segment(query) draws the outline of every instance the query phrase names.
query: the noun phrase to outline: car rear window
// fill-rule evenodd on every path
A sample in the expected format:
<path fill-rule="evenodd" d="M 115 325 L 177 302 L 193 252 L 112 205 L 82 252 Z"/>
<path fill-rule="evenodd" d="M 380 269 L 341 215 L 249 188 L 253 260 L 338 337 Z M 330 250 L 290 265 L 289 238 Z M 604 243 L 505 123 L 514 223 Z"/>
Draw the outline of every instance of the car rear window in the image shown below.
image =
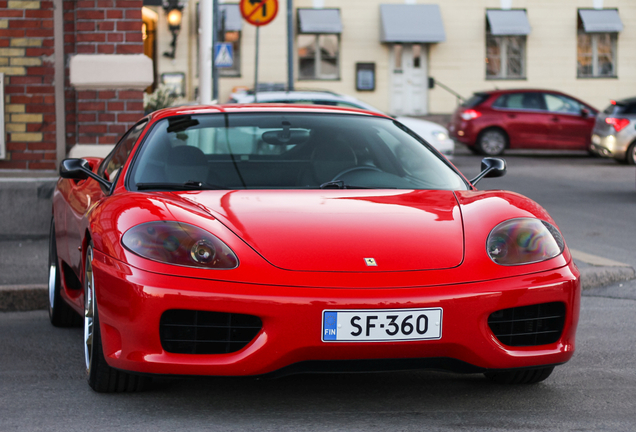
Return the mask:
<path fill-rule="evenodd" d="M 636 104 L 632 103 L 628 104 L 617 104 L 614 113 L 617 114 L 636 114 Z"/>
<path fill-rule="evenodd" d="M 489 96 L 488 94 L 482 93 L 475 93 L 472 97 L 465 101 L 461 106 L 465 108 L 472 108 L 484 102 Z"/>

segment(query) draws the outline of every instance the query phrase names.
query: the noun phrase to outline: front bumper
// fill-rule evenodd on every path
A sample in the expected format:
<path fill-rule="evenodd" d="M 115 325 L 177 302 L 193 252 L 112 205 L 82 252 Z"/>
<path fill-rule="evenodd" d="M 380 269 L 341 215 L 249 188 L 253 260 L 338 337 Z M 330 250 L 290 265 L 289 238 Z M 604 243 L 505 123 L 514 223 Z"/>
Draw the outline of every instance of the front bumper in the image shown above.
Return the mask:
<path fill-rule="evenodd" d="M 580 285 L 578 272 L 572 263 L 559 269 L 529 275 L 475 283 L 415 288 L 305 288 L 237 283 L 162 275 L 140 270 L 95 251 L 93 266 L 104 354 L 109 365 L 117 369 L 148 374 L 243 376 L 268 374 L 311 362 L 344 362 L 378 364 L 395 359 L 397 364 L 415 364 L 408 359 L 430 359 L 431 368 L 440 363 L 432 359 L 447 359 L 441 362 L 462 364 L 467 371 L 520 368 L 564 363 L 573 356 L 580 301 Z M 372 342 L 326 343 L 321 340 L 322 311 L 326 309 L 371 309 L 424 308 L 439 307 L 443 309 L 443 335 L 441 339 L 411 342 Z M 159 323 L 163 312 L 172 309 L 198 310 L 247 314 L 260 317 L 263 324 L 261 331 L 245 348 L 231 354 L 177 354 L 164 351 L 160 340 Z M 566 306 L 565 325 L 560 339 L 553 344 L 530 347 L 511 347 L 501 344 L 491 332 L 487 322 L 488 316 L 496 310 L 548 302 L 563 302 Z"/>

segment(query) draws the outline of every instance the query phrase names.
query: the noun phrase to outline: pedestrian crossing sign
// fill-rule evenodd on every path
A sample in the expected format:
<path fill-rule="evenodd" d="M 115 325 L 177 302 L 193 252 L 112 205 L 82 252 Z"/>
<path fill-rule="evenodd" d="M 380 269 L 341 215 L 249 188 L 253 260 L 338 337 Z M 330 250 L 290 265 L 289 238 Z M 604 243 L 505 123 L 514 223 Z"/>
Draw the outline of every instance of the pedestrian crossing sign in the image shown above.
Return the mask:
<path fill-rule="evenodd" d="M 223 42 L 221 43 L 216 43 L 214 47 L 214 63 L 216 67 L 221 68 L 225 68 L 232 67 L 234 62 L 233 61 L 234 56 L 233 53 L 233 47 L 232 43 Z"/>

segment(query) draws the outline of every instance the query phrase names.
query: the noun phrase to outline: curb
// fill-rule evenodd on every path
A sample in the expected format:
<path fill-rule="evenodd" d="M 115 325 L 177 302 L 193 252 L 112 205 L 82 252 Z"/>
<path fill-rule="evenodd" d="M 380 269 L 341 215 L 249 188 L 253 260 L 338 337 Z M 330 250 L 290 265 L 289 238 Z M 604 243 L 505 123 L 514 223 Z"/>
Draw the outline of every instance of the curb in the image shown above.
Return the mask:
<path fill-rule="evenodd" d="M 48 308 L 48 287 L 45 285 L 7 285 L 5 286 L 0 286 L 0 312 L 39 310 Z"/>
<path fill-rule="evenodd" d="M 33 310 L 43 310 L 48 308 L 48 287 L 44 284 L 39 285 L 10 285 L 0 286 L 0 312 L 28 311 Z M 636 278 L 636 272 L 632 267 L 626 266 L 593 266 L 591 267 L 580 268 L 582 290 L 586 290 L 601 287 L 615 283 L 630 280 Z"/>

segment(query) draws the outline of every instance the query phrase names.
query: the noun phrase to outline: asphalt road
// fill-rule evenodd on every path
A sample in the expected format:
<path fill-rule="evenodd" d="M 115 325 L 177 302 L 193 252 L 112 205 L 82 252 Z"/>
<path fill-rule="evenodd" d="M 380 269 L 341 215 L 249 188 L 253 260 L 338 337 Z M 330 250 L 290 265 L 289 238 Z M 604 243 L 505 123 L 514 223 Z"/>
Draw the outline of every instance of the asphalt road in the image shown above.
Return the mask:
<path fill-rule="evenodd" d="M 81 329 L 62 329 L 51 327 L 45 311 L 0 313 L 0 431 L 109 431 L 132 430 L 141 432 L 163 430 L 186 431 L 325 431 L 413 430 L 440 431 L 633 431 L 636 425 L 636 334 L 633 330 L 634 300 L 587 296 L 583 298 L 576 353 L 570 362 L 560 367 L 543 383 L 527 386 L 505 386 L 493 384 L 480 375 L 461 375 L 432 372 L 405 372 L 374 374 L 302 375 L 273 380 L 219 378 L 173 379 L 156 380 L 148 391 L 136 394 L 97 394 L 90 389 L 84 379 Z"/>

